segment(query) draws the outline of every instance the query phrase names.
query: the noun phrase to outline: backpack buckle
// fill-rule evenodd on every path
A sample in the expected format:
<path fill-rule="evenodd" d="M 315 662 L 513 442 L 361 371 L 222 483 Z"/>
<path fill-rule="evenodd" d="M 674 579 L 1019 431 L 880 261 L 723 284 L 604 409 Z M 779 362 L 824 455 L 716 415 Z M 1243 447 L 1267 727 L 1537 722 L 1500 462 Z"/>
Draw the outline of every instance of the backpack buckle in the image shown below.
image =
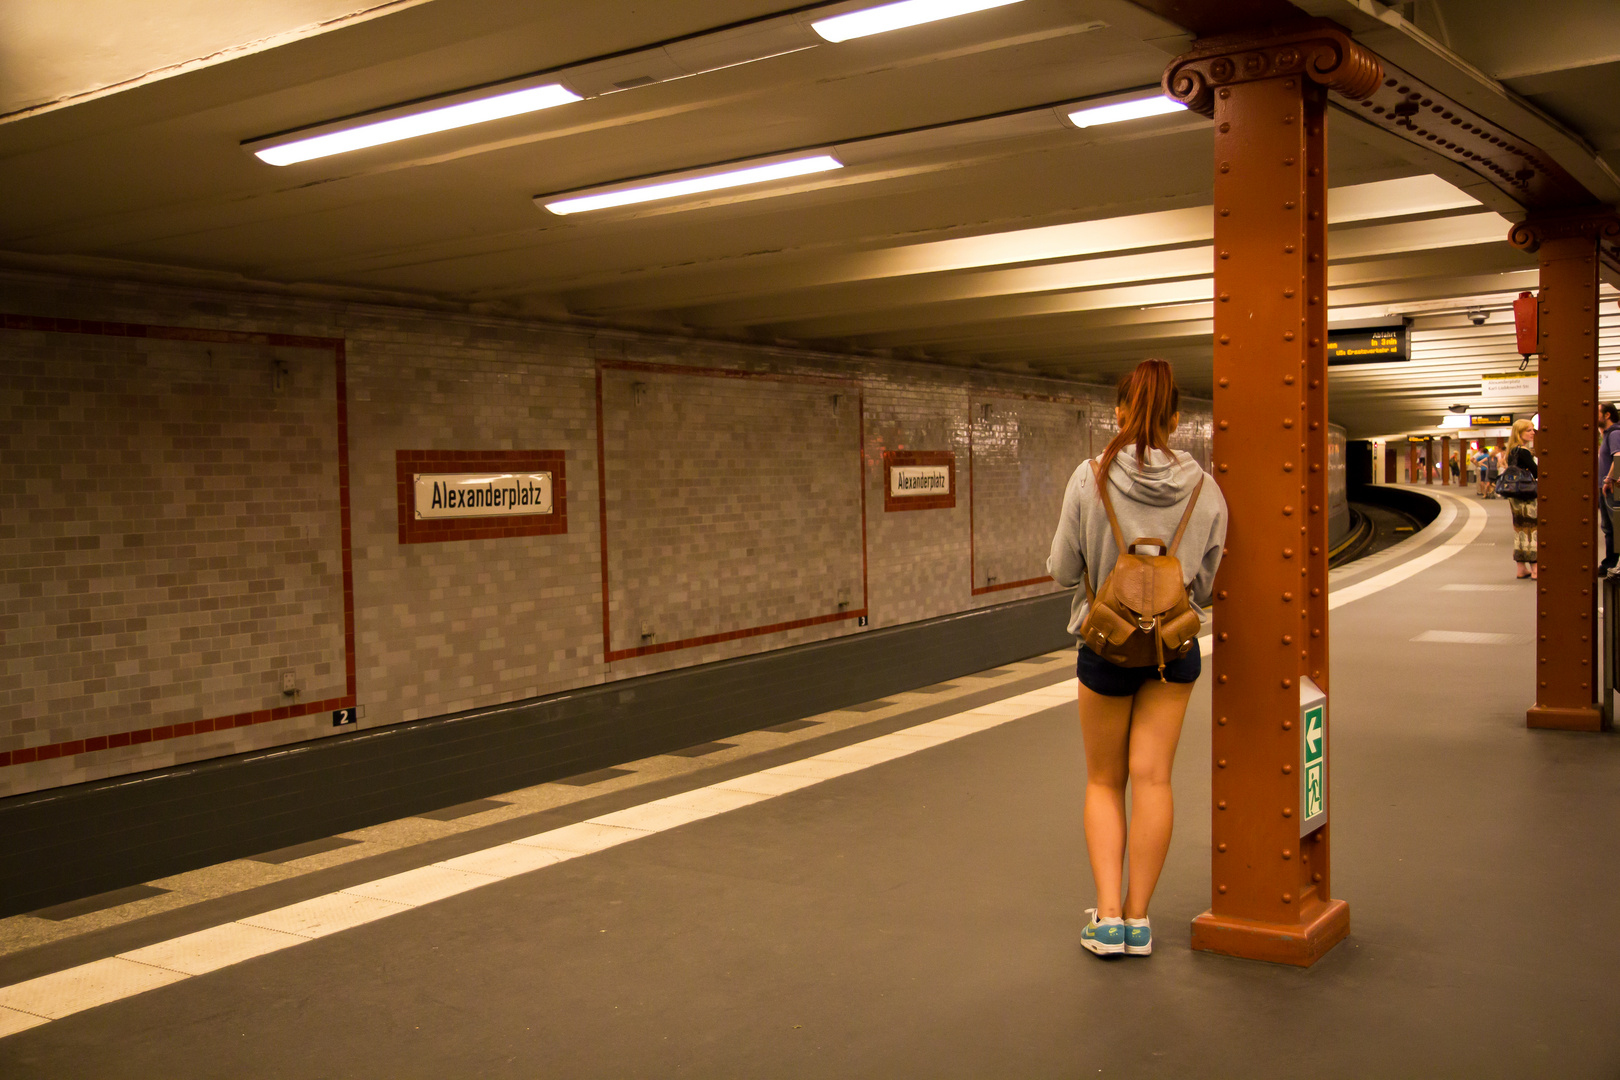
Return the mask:
<path fill-rule="evenodd" d="M 1146 632 L 1154 629 L 1157 622 L 1157 617 L 1145 619 L 1139 617 L 1137 623 L 1140 629 Z"/>

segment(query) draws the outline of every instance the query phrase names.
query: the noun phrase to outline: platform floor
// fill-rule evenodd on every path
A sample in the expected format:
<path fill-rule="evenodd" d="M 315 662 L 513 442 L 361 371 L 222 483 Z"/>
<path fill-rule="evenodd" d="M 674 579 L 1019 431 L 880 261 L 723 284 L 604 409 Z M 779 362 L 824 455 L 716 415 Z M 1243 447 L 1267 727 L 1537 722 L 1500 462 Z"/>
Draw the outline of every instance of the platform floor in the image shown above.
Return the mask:
<path fill-rule="evenodd" d="M 1531 583 L 1513 581 L 1507 504 L 1439 493 L 1448 513 L 1412 541 L 1334 574 L 1331 787 L 1336 894 L 1351 903 L 1352 935 L 1312 969 L 1298 970 L 1190 952 L 1189 921 L 1209 905 L 1208 685 L 1195 692 L 1175 775 L 1181 822 L 1152 912 L 1157 946 L 1152 958 L 1102 961 L 1079 948 L 1082 911 L 1091 900 L 1080 817 L 1083 758 L 1068 676 L 1058 663 L 1003 682 L 1004 703 L 948 702 L 437 839 L 12 952 L 0 961 L 0 1077 L 1084 1077 L 1614 1077 L 1620 1073 L 1620 739 L 1525 729 L 1534 662 Z M 389 891 L 365 882 L 620 810 L 647 835 L 432 901 L 446 878 L 428 871 Z M 163 950 L 165 941 L 236 920 L 297 929 L 260 914 L 318 896 L 366 896 L 398 913 L 186 978 L 208 950 Z M 761 790 L 762 769 L 809 785 L 678 826 L 680 804 L 636 810 L 681 791 L 712 811 L 722 791 Z M 920 735 L 892 739 L 888 731 L 940 718 Z M 105 959 L 145 947 L 145 964 Z"/>

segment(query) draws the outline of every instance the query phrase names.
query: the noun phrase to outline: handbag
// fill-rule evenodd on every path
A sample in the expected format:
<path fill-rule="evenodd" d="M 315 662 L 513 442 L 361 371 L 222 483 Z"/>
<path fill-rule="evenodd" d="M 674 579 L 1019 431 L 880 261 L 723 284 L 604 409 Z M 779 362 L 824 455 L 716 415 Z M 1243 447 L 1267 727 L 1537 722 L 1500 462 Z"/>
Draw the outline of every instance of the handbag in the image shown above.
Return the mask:
<path fill-rule="evenodd" d="M 1496 485 L 1497 494 L 1507 498 L 1520 501 L 1530 501 L 1537 498 L 1538 480 L 1529 470 L 1522 467 L 1510 465 L 1502 470 Z"/>

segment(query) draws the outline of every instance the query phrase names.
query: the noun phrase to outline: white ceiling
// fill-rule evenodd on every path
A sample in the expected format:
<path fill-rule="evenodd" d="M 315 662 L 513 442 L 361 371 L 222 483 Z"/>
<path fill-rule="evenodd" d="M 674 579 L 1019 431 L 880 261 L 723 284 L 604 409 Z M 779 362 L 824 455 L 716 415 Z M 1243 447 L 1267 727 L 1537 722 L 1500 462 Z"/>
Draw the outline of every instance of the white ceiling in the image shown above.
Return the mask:
<path fill-rule="evenodd" d="M 377 5 L 351 0 L 253 2 L 5 0 L 0 18 L 0 261 L 137 278 L 170 274 L 534 317 L 588 321 L 891 354 L 957 365 L 1104 381 L 1150 353 L 1172 359 L 1189 390 L 1209 391 L 1211 137 L 1208 122 L 1186 113 L 1079 131 L 1053 119 L 1051 106 L 1152 86 L 1191 34 L 1128 0 L 1039 0 L 613 93 L 520 117 L 280 169 L 242 150 L 244 140 L 693 36 L 701 49 L 716 28 L 794 11 L 767 0 L 648 4 L 643 0 L 435 0 Z M 1358 437 L 1432 428 L 1448 404 L 1474 402 L 1481 373 L 1518 368 L 1506 303 L 1535 284 L 1534 261 L 1504 242 L 1514 205 L 1457 166 L 1336 110 L 1330 119 L 1331 317 L 1365 324 L 1415 318 L 1411 363 L 1334 369 L 1332 416 Z M 1500 0 L 1419 0 L 1405 23 L 1370 0 L 1299 0 L 1300 9 L 1336 18 L 1393 60 L 1539 145 L 1604 199 L 1620 199 L 1620 3 L 1578 0 L 1531 7 Z M 535 206 L 533 196 L 811 147 L 833 147 L 848 167 L 766 186 L 562 219 Z M 1620 307 L 1604 303 L 1604 361 L 1620 362 Z M 1474 307 L 1491 313 L 1477 328 L 1462 313 Z"/>

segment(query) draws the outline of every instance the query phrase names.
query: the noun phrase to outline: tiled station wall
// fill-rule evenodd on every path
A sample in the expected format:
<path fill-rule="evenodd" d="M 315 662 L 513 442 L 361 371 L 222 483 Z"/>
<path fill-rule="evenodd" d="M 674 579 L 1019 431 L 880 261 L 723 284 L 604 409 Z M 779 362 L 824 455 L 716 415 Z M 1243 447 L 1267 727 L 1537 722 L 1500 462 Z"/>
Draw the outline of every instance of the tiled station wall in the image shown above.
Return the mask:
<path fill-rule="evenodd" d="M 359 704 L 361 729 L 466 710 L 983 607 L 1054 591 L 1043 564 L 1068 475 L 1112 434 L 1112 389 L 796 351 L 317 302 L 34 278 L 6 278 L 0 296 L 0 796 L 331 735 L 331 708 Z M 562 451 L 565 533 L 401 544 L 395 474 L 399 451 Z M 885 512 L 885 451 L 953 451 L 957 497 L 952 508 Z M 1207 403 L 1187 402 L 1175 443 L 1207 462 L 1211 421 Z"/>

